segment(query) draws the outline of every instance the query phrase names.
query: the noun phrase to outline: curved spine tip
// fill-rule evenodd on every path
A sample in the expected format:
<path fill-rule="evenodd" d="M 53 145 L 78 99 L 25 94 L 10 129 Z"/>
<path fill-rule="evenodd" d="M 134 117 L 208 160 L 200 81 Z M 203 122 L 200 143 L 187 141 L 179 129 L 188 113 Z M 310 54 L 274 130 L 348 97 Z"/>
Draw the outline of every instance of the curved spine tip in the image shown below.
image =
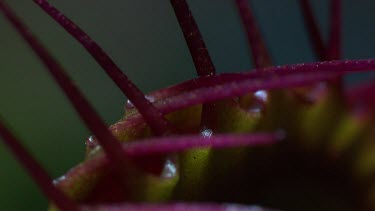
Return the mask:
<path fill-rule="evenodd" d="M 242 23 L 246 32 L 247 38 L 252 54 L 254 64 L 256 68 L 262 68 L 267 67 L 272 65 L 272 61 L 270 57 L 270 53 L 268 51 L 258 26 L 256 22 L 250 5 L 247 0 L 235 0 L 235 3 L 242 21 Z"/>
<path fill-rule="evenodd" d="M 329 60 L 336 60 L 341 58 L 341 26 L 342 22 L 341 13 L 341 0 L 331 0 L 331 4 L 330 25 L 330 34 L 328 47 L 327 54 Z"/>
<path fill-rule="evenodd" d="M 74 107 L 81 118 L 98 139 L 99 142 L 110 159 L 115 166 L 124 166 L 125 160 L 122 155 L 121 145 L 107 128 L 105 124 L 76 86 L 66 73 L 65 71 L 51 55 L 46 49 L 13 12 L 10 8 L 5 5 L 1 0 L 0 2 L 0 9 L 9 22 L 26 42 L 40 59 L 57 84 L 59 85 Z"/>
<path fill-rule="evenodd" d="M 212 60 L 209 54 L 200 31 L 187 3 L 186 0 L 170 0 L 172 6 L 187 44 L 195 66 L 198 76 L 206 76 L 215 74 L 215 68 L 213 64 Z"/>
<path fill-rule="evenodd" d="M 322 60 L 327 60 L 327 50 L 324 43 L 322 36 L 322 34 L 315 19 L 309 0 L 299 0 L 299 2 L 302 13 L 305 23 L 307 29 L 309 33 L 309 37 L 316 56 L 319 60 L 324 61 Z"/>
<path fill-rule="evenodd" d="M 45 196 L 55 204 L 59 209 L 64 210 L 78 211 L 78 205 L 65 195 L 63 192 L 53 185 L 53 183 L 50 177 L 47 173 L 41 166 L 30 154 L 22 145 L 18 139 L 14 136 L 0 119 L 0 136 L 5 144 L 23 167 L 25 168 L 27 172 L 35 182 L 41 190 Z M 2 1 L 0 1 L 0 11 L 4 8 Z"/>
<path fill-rule="evenodd" d="M 38 5 L 59 24 L 73 37 L 80 43 L 95 60 L 105 71 L 107 74 L 116 84 L 128 99 L 134 104 L 137 109 L 143 116 L 153 132 L 157 135 L 162 135 L 168 133 L 171 128 L 168 121 L 164 117 L 146 98 L 139 88 L 131 81 L 100 46 L 87 34 L 71 20 L 50 4 L 45 0 L 33 0 Z"/>

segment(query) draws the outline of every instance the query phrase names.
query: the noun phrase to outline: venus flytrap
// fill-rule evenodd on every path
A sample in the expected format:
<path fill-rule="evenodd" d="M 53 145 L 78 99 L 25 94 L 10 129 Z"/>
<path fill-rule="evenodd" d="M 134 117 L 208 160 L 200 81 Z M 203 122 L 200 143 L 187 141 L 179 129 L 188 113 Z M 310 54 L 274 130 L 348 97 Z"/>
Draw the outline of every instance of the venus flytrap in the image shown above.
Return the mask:
<path fill-rule="evenodd" d="M 340 0 L 331 0 L 330 37 L 327 46 L 323 42 L 308 1 L 301 0 L 300 3 L 316 54 L 322 62 L 277 66 L 272 66 L 272 62 L 248 2 L 243 0 L 234 0 L 246 31 L 256 69 L 248 72 L 217 74 L 197 25 L 185 0 L 170 0 L 191 54 L 199 77 L 151 93 L 146 96 L 135 86 L 104 51 L 81 29 L 45 0 L 34 0 L 37 4 L 79 42 L 115 82 L 131 102 L 126 105 L 125 117 L 108 128 L 68 77 L 65 71 L 38 40 L 6 5 L 0 0 L 0 10 L 44 64 L 49 72 L 68 98 L 81 118 L 94 135 L 86 140 L 86 159 L 54 182 L 54 187 L 48 176 L 23 148 L 0 121 L 0 135 L 52 203 L 51 210 L 230 210 L 270 210 L 253 205 L 283 210 L 375 210 L 375 159 L 373 155 L 375 151 L 372 114 L 374 103 L 372 99 L 362 97 L 374 91 L 372 83 L 348 91 L 343 88 L 340 77 L 348 73 L 375 70 L 375 59 L 351 60 L 339 60 L 341 53 L 341 27 Z"/>

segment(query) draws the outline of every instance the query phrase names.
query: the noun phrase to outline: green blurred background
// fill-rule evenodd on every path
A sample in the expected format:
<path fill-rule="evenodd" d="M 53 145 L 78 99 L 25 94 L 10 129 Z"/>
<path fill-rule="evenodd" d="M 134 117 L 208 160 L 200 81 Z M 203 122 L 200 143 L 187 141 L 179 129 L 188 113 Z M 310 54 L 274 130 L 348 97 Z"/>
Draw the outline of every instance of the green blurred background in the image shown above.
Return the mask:
<path fill-rule="evenodd" d="M 168 0 L 49 0 L 91 35 L 114 59 L 126 73 L 143 91 L 147 92 L 194 77 L 194 68 L 180 30 Z M 58 177 L 83 159 L 84 152 L 84 140 L 91 134 L 81 122 L 67 100 L 52 80 L 36 57 L 4 19 L 0 15 L 0 114 L 21 140 L 50 173 L 54 177 Z M 48 17 L 30 0 L 6 0 L 17 13 L 50 50 L 66 69 L 108 124 L 116 122 L 124 113 L 123 107 L 126 99 L 78 43 Z M 241 25 L 232 0 L 189 0 L 190 5 L 200 27 L 218 72 L 231 72 L 247 70 L 251 68 L 248 49 Z M 252 4 L 276 64 L 285 64 L 309 62 L 314 60 L 296 0 L 275 1 L 253 0 Z M 46 210 L 47 201 L 2 144 L 0 144 L 0 210 Z M 371 0 L 348 1 L 344 2 L 344 12 L 343 45 L 345 58 L 367 58 L 375 56 L 375 15 L 375 2 Z M 328 1 L 316 0 L 313 5 L 324 33 L 328 32 Z M 351 81 L 357 81 L 366 76 L 361 75 Z"/>

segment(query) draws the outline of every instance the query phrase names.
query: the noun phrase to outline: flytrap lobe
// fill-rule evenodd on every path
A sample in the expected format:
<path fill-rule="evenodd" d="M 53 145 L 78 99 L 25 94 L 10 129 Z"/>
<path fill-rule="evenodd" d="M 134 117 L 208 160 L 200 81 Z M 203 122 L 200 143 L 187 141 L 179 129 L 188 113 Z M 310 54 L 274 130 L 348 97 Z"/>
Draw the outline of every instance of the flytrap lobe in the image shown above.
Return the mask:
<path fill-rule="evenodd" d="M 308 0 L 299 0 L 299 4 L 309 35 L 318 62 L 278 66 L 274 66 L 264 38 L 248 0 L 233 0 L 233 5 L 237 10 L 247 38 L 255 69 L 247 72 L 216 74 L 215 67 L 186 0 L 171 0 L 171 9 L 175 14 L 188 47 L 198 76 L 185 82 L 149 93 L 146 97 L 95 41 L 61 12 L 44 0 L 33 0 L 37 5 L 59 24 L 83 46 L 131 102 L 126 105 L 125 117 L 108 128 L 56 60 L 4 2 L 0 0 L 0 11 L 40 59 L 94 136 L 86 140 L 86 159 L 52 183 L 47 174 L 24 148 L 10 131 L 0 121 L 0 133 L 5 143 L 51 202 L 50 210 L 202 210 L 365 210 L 375 210 L 375 144 L 373 108 L 375 104 L 373 80 L 357 87 L 347 88 L 342 82 L 342 76 L 348 73 L 375 70 L 375 59 L 341 60 L 341 18 L 341 0 L 330 0 L 329 35 L 326 44 L 315 20 L 314 13 Z"/>

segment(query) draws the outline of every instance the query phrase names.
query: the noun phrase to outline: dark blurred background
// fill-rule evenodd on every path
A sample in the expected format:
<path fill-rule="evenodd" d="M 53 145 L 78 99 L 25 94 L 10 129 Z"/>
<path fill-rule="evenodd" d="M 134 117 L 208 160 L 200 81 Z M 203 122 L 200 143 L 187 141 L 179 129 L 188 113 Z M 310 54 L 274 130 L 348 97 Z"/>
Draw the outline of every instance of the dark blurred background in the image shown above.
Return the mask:
<path fill-rule="evenodd" d="M 195 71 L 181 32 L 168 0 L 49 0 L 57 7 L 84 29 L 106 50 L 133 81 L 145 92 L 161 88 L 194 77 Z M 54 177 L 58 177 L 83 159 L 85 138 L 91 134 L 82 123 L 69 103 L 36 57 L 4 19 L 0 15 L 0 114 L 21 140 L 50 173 Z M 9 4 L 43 42 L 66 69 L 108 124 L 112 124 L 123 116 L 126 99 L 81 46 L 46 15 L 30 0 L 6 0 Z M 251 69 L 252 65 L 247 45 L 241 24 L 232 0 L 188 0 L 203 35 L 218 72 L 233 72 Z M 296 0 L 252 0 L 252 5 L 276 65 L 315 61 Z M 343 57 L 350 59 L 375 57 L 375 2 L 371 0 L 350 1 L 343 1 Z M 0 143 L 0 210 L 47 210 L 47 202 L 25 172 L 8 152 Z M 314 0 L 313 7 L 325 36 L 328 31 L 328 1 Z M 351 83 L 355 83 L 368 76 L 361 75 L 350 78 Z"/>

